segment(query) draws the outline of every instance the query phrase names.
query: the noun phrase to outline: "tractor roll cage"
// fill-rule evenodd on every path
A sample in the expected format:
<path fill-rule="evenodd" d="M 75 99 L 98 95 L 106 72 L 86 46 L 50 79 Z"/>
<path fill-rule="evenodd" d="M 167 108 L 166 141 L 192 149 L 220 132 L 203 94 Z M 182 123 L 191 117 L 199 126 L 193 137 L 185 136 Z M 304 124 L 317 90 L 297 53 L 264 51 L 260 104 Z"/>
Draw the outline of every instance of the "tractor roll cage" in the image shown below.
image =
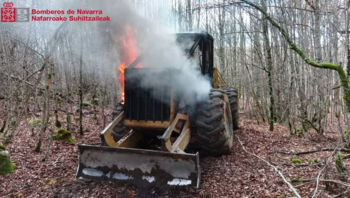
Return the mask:
<path fill-rule="evenodd" d="M 213 78 L 214 69 L 213 56 L 213 42 L 214 40 L 212 36 L 205 32 L 202 32 L 198 33 L 179 33 L 175 34 L 177 43 L 181 46 L 181 44 L 189 43 L 187 42 L 192 40 L 193 44 L 190 48 L 183 48 L 183 49 L 188 56 L 190 58 L 198 47 L 201 52 L 202 52 L 200 66 L 202 75 L 208 75 L 212 80 Z M 141 54 L 130 64 L 128 68 L 135 68 L 136 64 L 137 66 L 143 58 L 143 54 Z M 213 79 L 212 82 L 213 84 Z"/>

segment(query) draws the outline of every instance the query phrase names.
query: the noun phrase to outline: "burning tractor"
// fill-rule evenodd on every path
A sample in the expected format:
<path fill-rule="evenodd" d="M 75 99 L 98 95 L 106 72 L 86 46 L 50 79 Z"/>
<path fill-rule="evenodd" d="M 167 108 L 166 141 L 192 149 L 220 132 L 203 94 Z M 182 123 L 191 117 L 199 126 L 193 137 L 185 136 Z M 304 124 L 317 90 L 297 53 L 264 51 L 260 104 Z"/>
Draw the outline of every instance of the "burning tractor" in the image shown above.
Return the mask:
<path fill-rule="evenodd" d="M 126 68 L 122 67 L 124 86 L 123 101 L 118 106 L 115 112 L 115 118 L 100 134 L 102 141 L 101 145 L 78 145 L 80 153 L 79 158 L 79 166 L 76 174 L 76 178 L 98 180 L 125 180 L 140 185 L 151 185 L 160 187 L 169 185 L 180 186 L 186 185 L 199 187 L 201 170 L 199 160 L 199 155 L 218 156 L 229 153 L 233 145 L 233 130 L 238 129 L 238 94 L 235 88 L 224 88 L 225 84 L 213 64 L 213 37 L 206 33 L 178 33 L 176 38 L 179 45 L 189 46 L 185 50 L 189 58 L 193 58 L 196 51 L 200 51 L 199 62 L 200 73 L 209 77 L 213 88 L 205 99 L 190 105 L 184 105 L 183 94 L 175 92 L 166 82 L 154 89 L 142 87 L 143 80 L 145 76 L 167 80 L 171 83 L 171 76 L 181 75 L 178 71 L 166 70 L 157 73 L 152 70 L 156 68 L 138 67 L 142 60 L 142 55 L 138 57 Z"/>

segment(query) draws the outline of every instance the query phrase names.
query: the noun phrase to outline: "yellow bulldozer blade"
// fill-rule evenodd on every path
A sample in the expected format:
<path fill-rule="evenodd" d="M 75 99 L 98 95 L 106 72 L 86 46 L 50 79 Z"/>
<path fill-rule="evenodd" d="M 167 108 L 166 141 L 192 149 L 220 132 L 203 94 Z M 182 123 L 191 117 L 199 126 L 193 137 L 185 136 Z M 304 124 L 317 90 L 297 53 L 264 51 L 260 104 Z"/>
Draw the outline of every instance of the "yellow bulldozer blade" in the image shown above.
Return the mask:
<path fill-rule="evenodd" d="M 129 181 L 134 184 L 144 186 L 149 186 L 149 185 L 158 187 L 171 186 L 190 186 L 199 187 L 200 179 L 200 173 L 199 154 L 182 154 L 159 151 L 128 148 L 117 148 L 101 146 L 87 145 L 78 145 L 80 154 L 79 157 L 79 164 L 76 177 L 80 179 L 105 180 L 120 180 Z"/>

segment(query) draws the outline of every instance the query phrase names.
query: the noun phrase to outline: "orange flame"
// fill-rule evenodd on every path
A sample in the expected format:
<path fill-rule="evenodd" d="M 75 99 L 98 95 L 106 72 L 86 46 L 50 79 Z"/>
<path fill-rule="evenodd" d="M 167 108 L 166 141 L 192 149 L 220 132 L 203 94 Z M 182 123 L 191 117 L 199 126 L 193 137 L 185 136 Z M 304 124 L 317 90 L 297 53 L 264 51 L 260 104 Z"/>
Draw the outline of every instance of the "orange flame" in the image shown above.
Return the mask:
<path fill-rule="evenodd" d="M 137 50 L 136 40 L 134 36 L 134 32 L 131 27 L 127 26 L 125 28 L 125 34 L 121 37 L 120 38 L 121 47 L 119 51 L 119 55 L 120 59 L 123 62 L 118 66 L 119 74 L 119 78 L 121 89 L 121 94 L 122 104 L 124 104 L 125 99 L 124 88 L 125 90 L 124 73 L 125 68 L 129 66 L 136 58 L 138 54 L 138 48 Z M 135 66 L 140 68 L 140 65 Z"/>

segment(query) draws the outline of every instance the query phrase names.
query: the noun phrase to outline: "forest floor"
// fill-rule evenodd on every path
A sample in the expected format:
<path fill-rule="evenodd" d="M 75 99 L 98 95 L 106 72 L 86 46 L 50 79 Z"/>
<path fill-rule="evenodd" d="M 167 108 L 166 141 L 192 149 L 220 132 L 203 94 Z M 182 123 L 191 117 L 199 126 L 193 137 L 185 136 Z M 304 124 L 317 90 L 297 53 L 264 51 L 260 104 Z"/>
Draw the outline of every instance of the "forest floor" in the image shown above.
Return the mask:
<path fill-rule="evenodd" d="M 278 168 L 289 182 L 294 178 L 305 180 L 316 179 L 324 164 L 328 163 L 328 168 L 322 171 L 327 171 L 330 180 L 337 180 L 334 160 L 327 162 L 333 151 L 322 151 L 298 156 L 293 153 L 324 148 L 335 148 L 339 143 L 339 136 L 336 124 L 330 124 L 324 136 L 312 131 L 300 136 L 290 135 L 288 127 L 276 123 L 274 132 L 269 132 L 267 124 L 257 124 L 256 120 L 251 120 L 242 114 L 240 120 L 240 129 L 235 132 L 234 147 L 231 154 L 220 157 L 209 157 L 201 158 L 202 176 L 200 188 L 179 187 L 167 189 L 149 188 L 142 188 L 119 182 L 108 182 L 86 181 L 76 179 L 75 174 L 78 163 L 78 150 L 77 145 L 65 143 L 60 141 L 53 141 L 49 155 L 45 162 L 40 161 L 46 149 L 47 141 L 44 141 L 41 152 L 37 153 L 33 151 L 35 140 L 32 136 L 26 120 L 22 121 L 12 141 L 6 145 L 16 166 L 15 172 L 4 176 L 0 176 L 0 197 L 148 197 L 268 197 L 293 197 L 294 195 L 277 172 L 273 168 L 254 156 L 245 152 L 238 139 L 242 142 L 246 150 L 255 154 L 265 159 Z M 95 124 L 92 113 L 84 117 L 85 136 L 80 136 L 76 130 L 72 132 L 77 143 L 96 143 L 100 141 L 98 136 L 103 126 Z M 345 191 L 344 187 L 338 184 L 330 183 L 326 191 L 325 182 L 320 182 L 318 188 L 316 197 L 335 197 Z M 316 181 L 292 183 L 302 197 L 311 197 L 316 187 Z M 344 167 L 350 170 L 350 158 L 343 158 Z M 293 158 L 299 158 L 302 163 L 290 163 Z M 109 120 L 111 119 L 111 111 L 107 112 Z"/>

